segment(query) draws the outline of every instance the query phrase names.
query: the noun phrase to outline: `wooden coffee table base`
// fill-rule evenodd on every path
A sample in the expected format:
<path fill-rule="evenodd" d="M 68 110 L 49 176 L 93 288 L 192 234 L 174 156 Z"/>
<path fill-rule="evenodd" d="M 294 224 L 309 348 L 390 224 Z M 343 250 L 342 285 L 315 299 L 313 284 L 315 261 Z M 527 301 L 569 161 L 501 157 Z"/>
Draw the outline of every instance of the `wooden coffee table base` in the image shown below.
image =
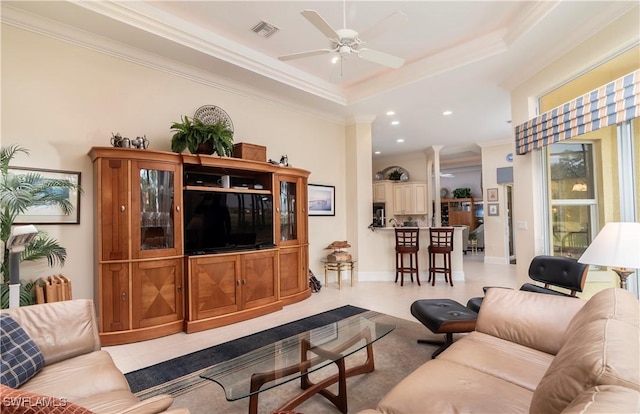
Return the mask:
<path fill-rule="evenodd" d="M 262 386 L 276 378 L 296 372 L 306 373 L 308 367 L 320 360 L 325 359 L 334 360 L 339 372 L 317 383 L 310 382 L 307 374 L 300 376 L 302 392 L 274 411 L 290 411 L 314 395 L 318 393 L 326 398 L 343 413 L 347 414 L 347 389 L 346 378 L 353 376 L 373 372 L 375 367 L 370 331 L 367 329 L 337 350 L 326 350 L 319 347 L 311 347 L 309 340 L 301 341 L 301 364 L 277 370 L 252 375 L 251 384 L 251 393 L 249 407 L 249 414 L 258 414 L 258 401 L 259 391 Z M 341 351 L 348 348 L 363 338 L 367 339 L 368 346 L 366 346 L 367 358 L 363 364 L 346 369 L 344 357 L 337 357 Z M 337 382 L 339 391 L 337 395 L 325 388 Z M 310 361 L 307 355 L 309 351 L 319 356 Z"/>

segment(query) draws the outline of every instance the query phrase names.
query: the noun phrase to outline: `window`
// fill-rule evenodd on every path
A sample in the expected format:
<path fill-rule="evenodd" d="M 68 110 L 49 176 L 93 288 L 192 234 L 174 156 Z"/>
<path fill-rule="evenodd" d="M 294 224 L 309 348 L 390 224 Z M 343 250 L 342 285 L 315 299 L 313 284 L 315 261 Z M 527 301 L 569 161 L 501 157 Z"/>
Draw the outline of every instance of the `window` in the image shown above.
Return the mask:
<path fill-rule="evenodd" d="M 548 153 L 550 199 L 551 203 L 551 227 L 553 254 L 559 256 L 579 258 L 586 249 L 594 236 L 593 231 L 598 229 L 597 222 L 597 209 L 596 190 L 593 163 L 594 165 L 593 143 L 579 142 L 564 142 L 550 145 Z"/>

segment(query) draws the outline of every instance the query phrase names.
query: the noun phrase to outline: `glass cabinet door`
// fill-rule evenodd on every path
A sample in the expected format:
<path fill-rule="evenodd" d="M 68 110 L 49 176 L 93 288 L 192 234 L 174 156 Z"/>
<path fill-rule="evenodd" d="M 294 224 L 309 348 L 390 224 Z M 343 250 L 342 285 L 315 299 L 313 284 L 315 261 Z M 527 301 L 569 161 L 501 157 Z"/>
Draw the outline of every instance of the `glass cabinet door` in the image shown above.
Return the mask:
<path fill-rule="evenodd" d="M 133 234 L 133 249 L 138 251 L 138 257 L 156 257 L 155 251 L 164 250 L 161 255 L 167 255 L 166 249 L 174 249 L 179 255 L 180 243 L 180 230 L 179 203 L 174 197 L 179 193 L 177 183 L 178 172 L 176 166 L 172 165 L 145 163 L 139 162 L 132 173 L 136 175 L 133 188 L 134 212 L 137 211 L 138 217 L 134 217 L 132 221 L 134 228 Z"/>
<path fill-rule="evenodd" d="M 298 240 L 298 220 L 296 211 L 298 199 L 298 186 L 296 181 L 280 180 L 279 207 L 280 241 Z"/>

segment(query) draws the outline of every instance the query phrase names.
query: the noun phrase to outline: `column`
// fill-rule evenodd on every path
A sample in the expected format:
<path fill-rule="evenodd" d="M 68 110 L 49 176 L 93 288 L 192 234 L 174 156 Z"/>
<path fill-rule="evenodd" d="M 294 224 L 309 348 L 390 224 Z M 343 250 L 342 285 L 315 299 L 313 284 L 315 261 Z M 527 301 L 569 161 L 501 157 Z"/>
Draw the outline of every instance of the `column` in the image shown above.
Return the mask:
<path fill-rule="evenodd" d="M 349 119 L 345 130 L 346 138 L 346 194 L 347 216 L 347 239 L 351 245 L 350 251 L 353 257 L 359 261 L 366 260 L 366 256 L 376 250 L 370 242 L 372 235 L 368 227 L 372 219 L 372 205 L 373 201 L 372 186 L 372 144 L 371 125 L 376 116 L 364 115 Z M 358 271 L 356 266 L 356 276 Z"/>

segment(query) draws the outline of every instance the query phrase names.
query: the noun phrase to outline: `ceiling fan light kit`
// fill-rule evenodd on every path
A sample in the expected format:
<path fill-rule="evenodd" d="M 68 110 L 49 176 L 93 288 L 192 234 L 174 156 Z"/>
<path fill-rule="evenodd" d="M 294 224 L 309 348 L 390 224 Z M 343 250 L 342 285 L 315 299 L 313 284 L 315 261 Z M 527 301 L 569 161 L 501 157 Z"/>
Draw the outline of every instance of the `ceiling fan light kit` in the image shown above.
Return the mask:
<path fill-rule="evenodd" d="M 330 40 L 331 44 L 331 48 L 313 50 L 278 56 L 278 60 L 285 61 L 313 56 L 330 53 L 338 53 L 343 59 L 353 54 L 362 59 L 385 66 L 396 69 L 404 65 L 404 59 L 383 52 L 361 47 L 365 42 L 361 40 L 357 31 L 346 28 L 346 6 L 343 13 L 343 20 L 344 28 L 336 30 L 315 10 L 304 10 L 300 13 L 304 17 Z M 396 12 L 384 19 L 365 31 L 368 36 L 373 37 L 399 24 L 407 22 L 407 16 L 401 12 Z"/>

